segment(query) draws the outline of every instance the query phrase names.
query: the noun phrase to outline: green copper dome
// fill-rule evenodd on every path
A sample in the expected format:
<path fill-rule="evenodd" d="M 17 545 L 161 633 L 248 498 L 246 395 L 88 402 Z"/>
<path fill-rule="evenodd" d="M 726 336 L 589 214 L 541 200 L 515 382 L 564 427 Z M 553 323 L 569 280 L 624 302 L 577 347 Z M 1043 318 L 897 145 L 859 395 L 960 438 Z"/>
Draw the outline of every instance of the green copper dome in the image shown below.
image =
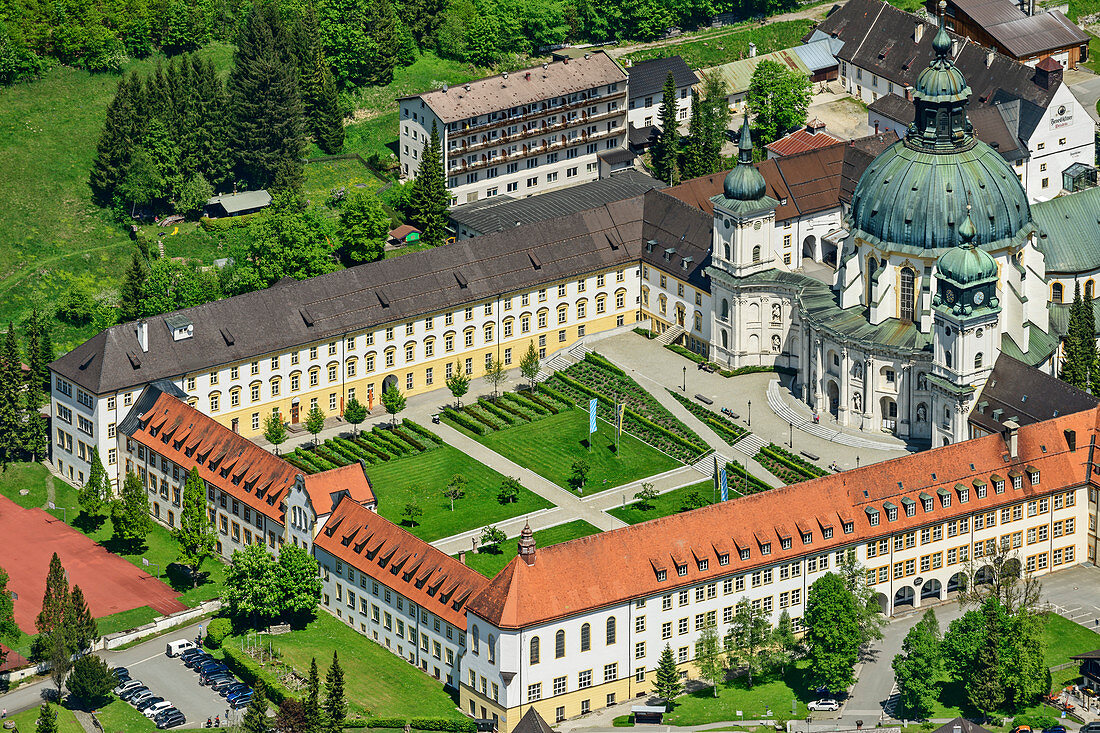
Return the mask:
<path fill-rule="evenodd" d="M 739 144 L 739 163 L 727 175 L 724 180 L 724 193 L 727 198 L 740 201 L 755 201 L 760 199 L 764 196 L 766 188 L 765 180 L 758 170 L 752 165 L 752 147 L 751 134 L 747 114 L 744 118 Z"/>
<path fill-rule="evenodd" d="M 998 275 L 998 267 L 992 256 L 972 243 L 976 229 L 969 214 L 959 228 L 960 243 L 940 256 L 937 262 L 937 271 L 940 278 L 949 280 L 960 286 L 965 286 L 996 279 Z"/>
<path fill-rule="evenodd" d="M 962 233 L 956 230 L 968 215 L 968 199 L 973 208 L 972 241 L 985 244 L 1014 237 L 1032 220 L 1027 198 L 1014 172 L 997 151 L 975 138 L 965 110 L 971 92 L 966 80 L 950 58 L 951 43 L 941 17 L 940 28 L 933 43 L 936 56 L 919 76 L 913 93 L 916 118 L 907 131 L 906 136 L 879 155 L 864 172 L 853 195 L 850 218 L 852 227 L 885 243 L 924 249 L 953 247 Z"/>

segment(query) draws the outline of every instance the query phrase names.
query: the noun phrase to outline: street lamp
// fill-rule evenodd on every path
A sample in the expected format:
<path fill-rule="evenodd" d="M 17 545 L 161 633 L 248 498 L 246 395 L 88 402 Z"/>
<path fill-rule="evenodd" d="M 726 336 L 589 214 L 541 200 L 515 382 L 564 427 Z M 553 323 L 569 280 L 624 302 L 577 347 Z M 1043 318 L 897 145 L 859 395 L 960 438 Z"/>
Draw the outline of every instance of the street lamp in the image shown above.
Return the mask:
<path fill-rule="evenodd" d="M 683 368 L 683 379 L 682 392 L 683 390 L 686 394 L 686 374 L 687 370 L 685 365 Z"/>
<path fill-rule="evenodd" d="M 748 407 L 747 412 L 747 425 L 751 428 L 751 400 L 748 400 L 747 403 Z"/>
<path fill-rule="evenodd" d="M 793 422 L 789 422 L 789 448 L 793 451 Z"/>
<path fill-rule="evenodd" d="M 860 465 L 860 458 L 857 454 L 856 459 L 856 468 L 858 469 Z"/>

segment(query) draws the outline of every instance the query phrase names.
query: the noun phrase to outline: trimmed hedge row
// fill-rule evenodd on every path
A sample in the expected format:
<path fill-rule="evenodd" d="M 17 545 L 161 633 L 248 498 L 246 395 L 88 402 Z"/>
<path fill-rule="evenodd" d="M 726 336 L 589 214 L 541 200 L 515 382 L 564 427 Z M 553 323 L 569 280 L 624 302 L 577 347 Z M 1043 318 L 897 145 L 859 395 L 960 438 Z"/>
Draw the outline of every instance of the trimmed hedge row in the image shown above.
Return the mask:
<path fill-rule="evenodd" d="M 551 414 L 549 409 L 532 400 L 525 394 L 510 392 L 506 392 L 502 397 L 502 401 L 514 406 L 521 411 L 525 411 L 532 418 L 542 417 Z"/>
<path fill-rule="evenodd" d="M 295 695 L 282 685 L 280 681 L 259 666 L 257 662 L 244 652 L 231 646 L 223 646 L 224 664 L 242 681 L 252 687 L 258 682 L 262 681 L 265 687 L 268 700 L 275 706 L 279 706 L 287 699 L 297 699 Z"/>
<path fill-rule="evenodd" d="M 411 446 L 419 452 L 423 452 L 429 449 L 418 438 L 419 436 L 409 433 L 412 431 L 403 430 L 401 425 L 391 432 L 397 436 L 404 442 Z"/>
<path fill-rule="evenodd" d="M 320 444 L 310 448 L 314 453 L 322 457 L 326 460 L 338 466 L 346 466 L 352 461 L 344 457 L 324 444 Z"/>
<path fill-rule="evenodd" d="M 450 733 L 475 733 L 476 725 L 473 720 L 468 718 L 454 720 L 446 719 L 414 718 L 408 721 L 400 718 L 367 718 L 369 719 L 345 720 L 344 728 L 397 729 L 403 729 L 407 722 L 413 731 L 442 731 Z"/>
<path fill-rule="evenodd" d="M 723 416 L 713 412 L 682 395 L 672 390 L 667 390 L 671 395 L 695 416 L 718 433 L 728 443 L 732 444 L 745 435 L 748 431 Z"/>
<path fill-rule="evenodd" d="M 333 462 L 324 456 L 316 452 L 312 449 L 306 449 L 298 448 L 295 452 L 296 456 L 300 450 L 302 455 L 308 455 L 308 462 L 315 466 L 317 471 L 330 470 L 339 466 L 339 464 Z"/>
<path fill-rule="evenodd" d="M 478 435 L 483 435 L 487 432 L 488 428 L 481 423 L 471 418 L 463 413 L 459 413 L 451 407 L 445 407 L 441 415 L 462 427 Z"/>
<path fill-rule="evenodd" d="M 530 392 L 525 395 L 526 398 L 553 414 L 558 414 L 564 409 L 571 409 L 573 402 L 567 399 L 560 400 L 558 395 L 552 392 L 543 382 L 538 385 L 540 390 L 545 392 L 546 397 L 536 393 Z M 559 404 L 564 406 L 559 408 Z"/>
<path fill-rule="evenodd" d="M 370 435 L 386 449 L 396 456 L 403 456 L 413 452 L 411 447 L 401 441 L 388 430 L 385 430 L 376 425 L 372 429 Z"/>
<path fill-rule="evenodd" d="M 515 405 L 504 399 L 503 393 L 500 398 L 496 403 L 492 403 L 495 408 L 510 415 L 514 418 L 513 422 L 518 423 L 531 422 L 535 417 L 525 412 Z"/>
<path fill-rule="evenodd" d="M 508 425 L 514 425 L 522 422 L 526 422 L 526 419 L 519 415 L 513 414 L 494 403 L 485 399 L 480 399 L 477 404 L 481 409 L 502 420 Z"/>
<path fill-rule="evenodd" d="M 829 472 L 811 463 L 783 448 L 773 443 L 771 443 L 761 449 L 762 452 L 789 466 L 795 470 L 806 475 L 809 478 L 813 478 L 828 475 Z"/>
<path fill-rule="evenodd" d="M 728 483 L 731 487 L 735 486 L 735 481 L 738 487 L 744 489 L 743 494 L 751 494 L 758 493 L 772 489 L 774 487 L 749 473 L 747 473 L 745 468 L 739 461 L 733 460 L 726 463 L 727 479 Z"/>
<path fill-rule="evenodd" d="M 407 428 L 412 432 L 438 445 L 443 443 L 441 438 L 426 427 L 422 426 L 410 419 L 406 418 L 402 420 L 402 427 Z"/>
<path fill-rule="evenodd" d="M 379 461 L 387 461 L 393 457 L 381 448 L 375 443 L 368 439 L 369 434 L 363 433 L 351 439 L 350 441 Z"/>
<path fill-rule="evenodd" d="M 585 360 L 621 376 L 626 377 L 626 372 L 601 355 L 595 352 L 587 352 L 584 357 Z"/>
<path fill-rule="evenodd" d="M 506 425 L 503 420 L 499 420 L 489 413 L 480 408 L 477 404 L 463 406 L 462 410 L 469 416 L 481 422 L 493 430 L 498 430 Z"/>
<path fill-rule="evenodd" d="M 667 344 L 665 348 L 686 358 L 696 363 L 701 364 L 709 363 L 705 357 L 677 344 Z"/>

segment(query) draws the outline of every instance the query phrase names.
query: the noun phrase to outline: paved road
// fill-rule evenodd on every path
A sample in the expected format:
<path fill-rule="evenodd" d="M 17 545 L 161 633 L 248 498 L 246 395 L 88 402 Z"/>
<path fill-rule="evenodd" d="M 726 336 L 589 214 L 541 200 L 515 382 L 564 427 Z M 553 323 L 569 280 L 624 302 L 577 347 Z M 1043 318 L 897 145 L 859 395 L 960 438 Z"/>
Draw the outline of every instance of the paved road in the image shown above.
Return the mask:
<path fill-rule="evenodd" d="M 1094 121 L 1100 122 L 1100 116 L 1097 112 L 1096 105 L 1100 97 L 1100 76 L 1079 74 L 1080 80 L 1070 82 L 1070 88 L 1074 95 L 1083 106 Z"/>

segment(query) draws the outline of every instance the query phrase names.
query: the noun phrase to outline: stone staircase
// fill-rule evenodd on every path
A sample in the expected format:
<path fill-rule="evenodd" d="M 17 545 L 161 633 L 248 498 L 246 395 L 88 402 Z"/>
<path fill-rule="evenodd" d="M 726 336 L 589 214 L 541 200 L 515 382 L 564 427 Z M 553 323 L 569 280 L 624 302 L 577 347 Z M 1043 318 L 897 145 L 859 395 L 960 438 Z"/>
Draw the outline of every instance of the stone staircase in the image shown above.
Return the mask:
<path fill-rule="evenodd" d="M 757 435 L 752 433 L 748 433 L 735 443 L 734 447 L 748 457 L 754 457 L 768 442 L 761 438 Z"/>
<path fill-rule="evenodd" d="M 693 462 L 692 467 L 695 471 L 708 478 L 713 478 L 715 461 L 717 459 L 719 466 L 724 466 L 729 460 L 729 458 L 719 453 L 711 452 Z"/>
<path fill-rule="evenodd" d="M 673 325 L 655 338 L 655 342 L 663 346 L 669 345 L 676 341 L 679 337 L 685 334 L 685 328 L 679 325 Z"/>

